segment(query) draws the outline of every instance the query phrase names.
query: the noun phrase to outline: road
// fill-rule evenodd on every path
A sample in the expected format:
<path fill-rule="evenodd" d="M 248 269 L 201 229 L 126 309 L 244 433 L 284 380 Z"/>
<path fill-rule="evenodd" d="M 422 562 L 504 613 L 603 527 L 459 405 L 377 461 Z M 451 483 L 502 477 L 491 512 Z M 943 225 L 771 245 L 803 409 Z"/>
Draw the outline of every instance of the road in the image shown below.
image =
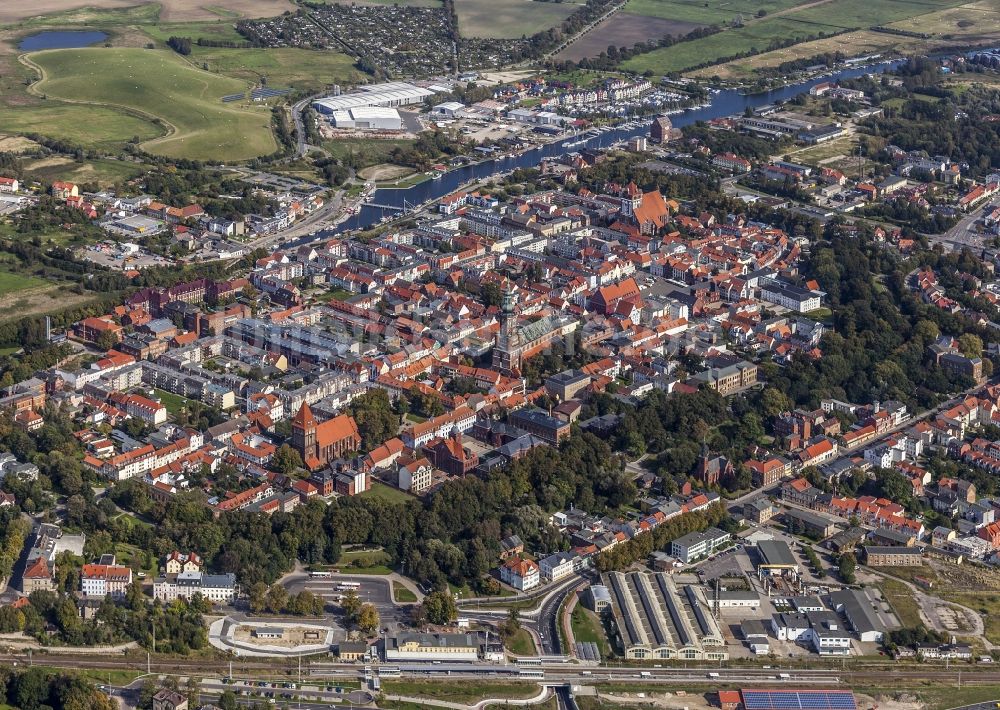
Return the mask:
<path fill-rule="evenodd" d="M 976 252 L 981 251 L 984 246 L 982 235 L 976 230 L 975 226 L 981 215 L 981 208 L 976 208 L 961 218 L 955 226 L 942 235 L 926 235 L 931 244 L 938 243 L 942 244 L 945 248 L 953 250 L 965 248 L 969 248 Z"/>

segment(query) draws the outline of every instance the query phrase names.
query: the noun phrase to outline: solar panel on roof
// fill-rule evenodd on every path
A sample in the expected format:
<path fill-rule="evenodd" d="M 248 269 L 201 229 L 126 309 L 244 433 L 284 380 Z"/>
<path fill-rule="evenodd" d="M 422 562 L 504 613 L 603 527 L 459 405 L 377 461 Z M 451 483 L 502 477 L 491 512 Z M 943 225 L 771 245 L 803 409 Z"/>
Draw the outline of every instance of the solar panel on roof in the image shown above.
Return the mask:
<path fill-rule="evenodd" d="M 857 710 L 857 704 L 852 691 L 826 690 L 742 690 L 743 703 L 746 710 Z"/>

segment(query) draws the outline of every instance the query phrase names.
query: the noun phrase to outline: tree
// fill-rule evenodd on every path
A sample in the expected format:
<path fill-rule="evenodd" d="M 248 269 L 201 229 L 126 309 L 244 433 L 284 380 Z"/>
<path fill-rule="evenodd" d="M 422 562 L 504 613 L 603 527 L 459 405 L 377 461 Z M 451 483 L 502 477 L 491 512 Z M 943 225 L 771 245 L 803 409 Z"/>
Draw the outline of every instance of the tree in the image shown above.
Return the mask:
<path fill-rule="evenodd" d="M 192 50 L 192 43 L 190 38 L 186 37 L 171 36 L 167 42 L 168 46 L 176 52 L 184 56 L 190 55 Z"/>
<path fill-rule="evenodd" d="M 759 400 L 760 411 L 765 418 L 772 418 L 785 411 L 789 411 L 793 408 L 793 404 L 790 398 L 783 392 L 773 387 L 765 387 L 761 393 Z"/>
<path fill-rule="evenodd" d="M 288 444 L 283 444 L 275 453 L 271 463 L 272 470 L 287 475 L 302 467 L 303 463 L 301 456 L 298 451 L 294 449 Z"/>
<path fill-rule="evenodd" d="M 284 610 L 288 602 L 289 596 L 287 590 L 279 584 L 274 584 L 268 590 L 266 598 L 266 605 L 268 610 L 272 613 L 279 613 Z"/>
<path fill-rule="evenodd" d="M 509 611 L 506 619 L 498 625 L 498 629 L 501 639 L 505 641 L 515 635 L 520 630 L 521 626 L 519 618 L 519 612 L 517 608 L 512 607 Z"/>
<path fill-rule="evenodd" d="M 961 353 L 967 357 L 976 358 L 981 356 L 984 348 L 982 339 L 977 335 L 970 333 L 965 333 L 958 337 L 958 346 Z"/>
<path fill-rule="evenodd" d="M 359 610 L 357 623 L 359 628 L 363 631 L 369 634 L 374 633 L 380 627 L 380 619 L 376 608 L 373 604 L 364 603 Z"/>
<path fill-rule="evenodd" d="M 251 585 L 248 592 L 250 610 L 256 614 L 262 612 L 266 608 L 268 589 L 266 584 L 260 580 Z"/>
<path fill-rule="evenodd" d="M 852 553 L 846 553 L 840 556 L 839 563 L 839 572 L 841 577 L 845 584 L 854 584 L 856 580 L 855 576 L 856 564 L 856 559 Z"/>
<path fill-rule="evenodd" d="M 341 605 L 348 623 L 354 624 L 358 618 L 362 603 L 356 591 L 350 590 L 345 593 L 341 599 Z"/>
<path fill-rule="evenodd" d="M 95 340 L 95 345 L 102 350 L 109 350 L 115 347 L 119 339 L 112 333 L 108 331 L 102 331 Z"/>
<path fill-rule="evenodd" d="M 219 707 L 223 710 L 238 710 L 239 707 L 235 693 L 231 689 L 226 689 L 221 695 L 219 699 Z"/>
<path fill-rule="evenodd" d="M 458 615 L 457 607 L 451 594 L 447 591 L 436 591 L 426 596 L 423 603 L 425 613 L 428 622 L 438 625 L 447 625 L 454 621 Z"/>

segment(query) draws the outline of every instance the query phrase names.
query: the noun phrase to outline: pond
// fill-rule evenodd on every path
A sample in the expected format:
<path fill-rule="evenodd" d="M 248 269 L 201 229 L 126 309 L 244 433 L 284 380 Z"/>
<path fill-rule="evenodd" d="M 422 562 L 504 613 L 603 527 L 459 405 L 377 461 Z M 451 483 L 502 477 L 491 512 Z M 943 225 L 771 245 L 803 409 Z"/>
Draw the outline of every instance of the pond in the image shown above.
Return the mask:
<path fill-rule="evenodd" d="M 17 47 L 21 51 L 33 51 L 51 49 L 80 48 L 89 46 L 104 41 L 109 37 L 106 33 L 98 31 L 45 31 L 24 38 Z"/>

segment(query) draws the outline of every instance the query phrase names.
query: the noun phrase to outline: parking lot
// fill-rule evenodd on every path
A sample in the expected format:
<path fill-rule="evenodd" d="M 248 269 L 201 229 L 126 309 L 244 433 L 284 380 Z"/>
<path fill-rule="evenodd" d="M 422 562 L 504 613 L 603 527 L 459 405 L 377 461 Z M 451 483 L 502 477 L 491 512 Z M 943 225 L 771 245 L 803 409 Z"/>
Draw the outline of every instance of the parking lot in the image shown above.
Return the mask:
<path fill-rule="evenodd" d="M 323 597 L 328 607 L 339 608 L 341 597 L 348 591 L 341 586 L 344 582 L 357 583 L 361 586 L 356 591 L 360 600 L 364 603 L 371 603 L 376 607 L 383 626 L 389 628 L 391 632 L 397 630 L 408 613 L 407 608 L 398 606 L 393 601 L 391 581 L 382 575 L 336 575 L 330 578 L 314 578 L 304 577 L 294 580 L 287 585 L 289 593 L 293 594 L 305 590 Z"/>

